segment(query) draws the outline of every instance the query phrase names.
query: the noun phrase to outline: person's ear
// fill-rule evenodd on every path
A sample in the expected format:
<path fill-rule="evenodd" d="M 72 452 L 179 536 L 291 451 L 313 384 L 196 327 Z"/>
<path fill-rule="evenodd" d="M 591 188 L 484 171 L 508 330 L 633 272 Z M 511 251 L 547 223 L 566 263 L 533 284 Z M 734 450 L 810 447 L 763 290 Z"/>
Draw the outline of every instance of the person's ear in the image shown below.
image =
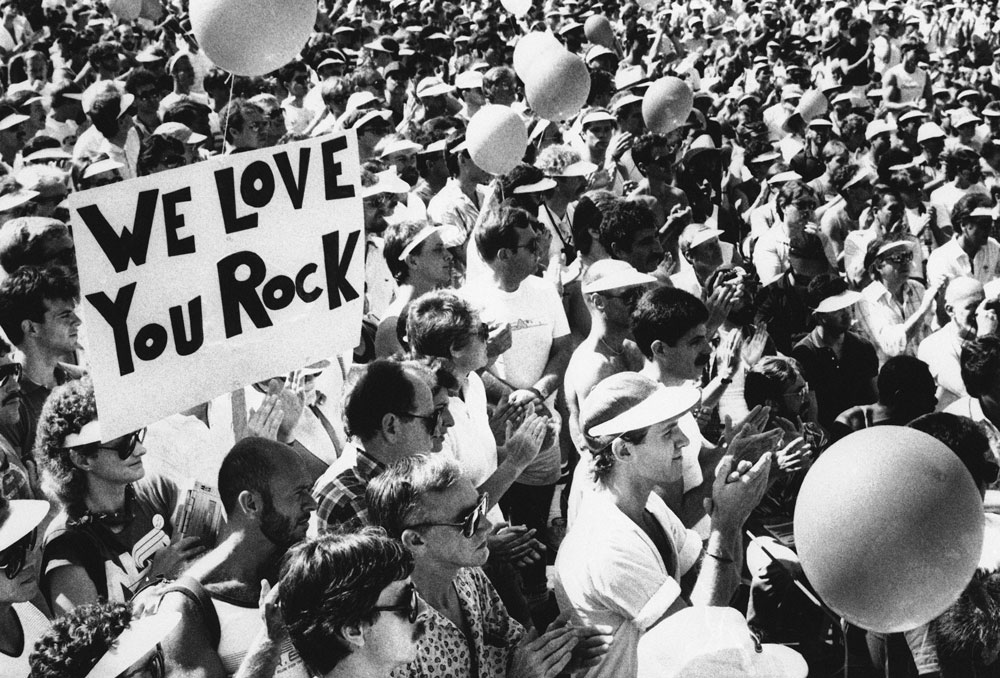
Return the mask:
<path fill-rule="evenodd" d="M 650 350 L 654 358 L 658 357 L 662 357 L 665 351 L 669 347 L 666 343 L 660 340 L 653 340 L 650 346 Z"/>
<path fill-rule="evenodd" d="M 401 535 L 400 540 L 407 549 L 413 552 L 426 544 L 422 534 L 414 529 L 405 529 Z"/>
<path fill-rule="evenodd" d="M 606 300 L 603 295 L 594 292 L 587 295 L 591 303 L 595 309 L 599 310 L 603 310 L 606 306 Z"/>
<path fill-rule="evenodd" d="M 383 415 L 381 422 L 380 432 L 383 436 L 391 441 L 394 440 L 399 431 L 400 420 L 396 414 L 391 412 Z"/>
<path fill-rule="evenodd" d="M 237 497 L 237 505 L 242 512 L 247 515 L 254 515 L 263 511 L 263 497 L 257 492 L 250 490 L 242 490 Z"/>
<path fill-rule="evenodd" d="M 70 449 L 70 459 L 72 464 L 80 470 L 85 471 L 90 470 L 93 458 Z"/>
<path fill-rule="evenodd" d="M 632 454 L 628 442 L 620 438 L 618 438 L 612 441 L 611 447 L 612 453 L 616 460 L 626 462 L 631 458 Z"/>
<path fill-rule="evenodd" d="M 336 633 L 345 644 L 354 651 L 362 648 L 365 644 L 364 632 L 366 625 L 359 623 L 340 627 Z"/>
<path fill-rule="evenodd" d="M 27 336 L 33 333 L 35 328 L 35 322 L 29 319 L 25 319 L 21 321 L 21 330 L 24 336 Z"/>

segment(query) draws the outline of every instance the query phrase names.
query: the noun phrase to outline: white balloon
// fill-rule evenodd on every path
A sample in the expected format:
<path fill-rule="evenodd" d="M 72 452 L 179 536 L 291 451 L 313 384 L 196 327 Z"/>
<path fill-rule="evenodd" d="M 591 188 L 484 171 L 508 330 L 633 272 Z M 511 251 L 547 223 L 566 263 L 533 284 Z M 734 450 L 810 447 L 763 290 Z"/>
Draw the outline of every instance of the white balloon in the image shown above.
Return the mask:
<path fill-rule="evenodd" d="M 532 4 L 532 0 L 500 0 L 503 7 L 517 18 L 520 18 L 526 15 L 530 9 Z"/>
<path fill-rule="evenodd" d="M 142 10 L 142 0 L 108 0 L 107 5 L 109 10 L 114 16 L 123 21 L 128 22 L 134 21 L 139 17 Z"/>
<path fill-rule="evenodd" d="M 471 157 L 475 164 L 483 170 L 492 174 L 505 174 L 514 168 L 523 158 L 528 142 L 527 130 L 521 117 L 509 107 L 498 105 L 485 105 L 471 118 L 466 131 L 466 143 Z"/>
<path fill-rule="evenodd" d="M 525 76 L 521 76 L 524 82 L 526 98 L 532 110 L 542 118 L 553 121 L 562 121 L 574 117 L 586 103 L 590 93 L 591 80 L 589 71 L 581 58 L 563 49 L 547 52 L 544 59 L 535 60 Z"/>
<path fill-rule="evenodd" d="M 541 32 L 533 31 L 521 38 L 515 46 L 512 60 L 514 70 L 522 80 L 535 62 L 539 61 L 550 50 L 556 49 L 563 50 L 563 45 L 551 32 Z"/>
<path fill-rule="evenodd" d="M 190 18 L 193 31 L 205 53 L 218 67 L 239 75 L 254 76 L 263 75 L 282 67 L 298 55 L 310 36 L 316 20 L 317 8 L 315 0 L 190 0 Z"/>

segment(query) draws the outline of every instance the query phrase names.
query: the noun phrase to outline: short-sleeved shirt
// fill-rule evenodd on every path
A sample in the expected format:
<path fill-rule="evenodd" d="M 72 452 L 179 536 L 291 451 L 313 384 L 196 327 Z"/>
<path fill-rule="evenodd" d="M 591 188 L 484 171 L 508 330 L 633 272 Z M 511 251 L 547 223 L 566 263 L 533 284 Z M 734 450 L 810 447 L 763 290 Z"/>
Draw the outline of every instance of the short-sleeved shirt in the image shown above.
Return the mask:
<path fill-rule="evenodd" d="M 928 281 L 934 280 L 941 275 L 949 279 L 962 276 L 974 278 L 984 285 L 994 279 L 1000 277 L 1000 243 L 991 236 L 971 260 L 966 251 L 962 248 L 960 240 L 956 238 L 935 249 L 930 255 L 927 262 Z"/>
<path fill-rule="evenodd" d="M 515 649 L 524 634 L 524 627 L 511 617 L 493 586 L 480 568 L 463 568 L 453 582 L 468 632 L 461 630 L 449 619 L 430 606 L 425 621 L 425 632 L 418 645 L 417 658 L 407 665 L 392 672 L 393 678 L 502 678 L 506 676 Z"/>
<path fill-rule="evenodd" d="M 702 548 L 701 538 L 692 530 L 687 530 L 657 494 L 651 492 L 645 508 L 660 526 L 670 545 L 669 565 L 648 535 L 619 509 L 605 492 L 590 494 L 583 502 L 574 522 L 560 547 L 556 562 L 556 595 L 561 609 L 570 611 L 575 620 L 592 625 L 608 625 L 613 628 L 614 639 L 604 660 L 585 674 L 587 678 L 635 678 L 638 670 L 637 647 L 639 637 L 664 616 L 667 611 L 682 594 L 679 579 L 698 561 Z"/>
<path fill-rule="evenodd" d="M 88 516 L 71 520 L 63 509 L 48 528 L 44 541 L 42 573 L 43 591 L 48 592 L 50 575 L 63 566 L 82 566 L 93 582 L 100 597 L 113 602 L 128 602 L 135 592 L 135 585 L 144 578 L 157 551 L 169 545 L 173 531 L 171 520 L 178 505 L 179 489 L 173 482 L 160 476 L 148 476 L 126 489 L 126 511 L 131 511 L 133 516 L 120 532 L 113 531 L 104 520 Z"/>
<path fill-rule="evenodd" d="M 839 359 L 832 348 L 819 344 L 814 333 L 810 333 L 796 344 L 791 354 L 802 366 L 803 376 L 816 396 L 819 423 L 828 429 L 839 414 L 850 407 L 874 402 L 875 396 L 871 383 L 878 373 L 878 360 L 874 345 L 850 331 L 844 335 L 844 341 Z"/>
<path fill-rule="evenodd" d="M 918 346 L 923 339 L 930 334 L 930 322 L 931 312 L 927 313 L 911 336 L 907 337 L 903 325 L 919 308 L 925 292 L 924 286 L 913 280 L 909 280 L 905 283 L 902 305 L 898 302 L 881 282 L 873 281 L 862 292 L 862 301 L 851 308 L 857 322 L 856 329 L 860 335 L 871 341 L 875 347 L 881 366 L 890 357 L 902 354 L 916 356 Z"/>
<path fill-rule="evenodd" d="M 370 525 L 368 508 L 365 498 L 365 491 L 370 481 L 385 470 L 386 466 L 356 445 L 348 445 L 341 456 L 323 474 L 315 483 L 312 494 L 318 505 L 311 521 L 310 536 L 327 531 L 349 527 L 353 528 Z"/>

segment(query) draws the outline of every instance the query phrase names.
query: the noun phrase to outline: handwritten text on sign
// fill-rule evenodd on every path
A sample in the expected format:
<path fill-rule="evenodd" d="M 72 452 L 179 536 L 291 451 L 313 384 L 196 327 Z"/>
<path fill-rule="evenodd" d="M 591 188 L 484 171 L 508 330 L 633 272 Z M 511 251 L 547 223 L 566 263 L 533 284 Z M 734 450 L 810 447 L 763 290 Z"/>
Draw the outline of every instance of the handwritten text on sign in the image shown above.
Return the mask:
<path fill-rule="evenodd" d="M 351 349 L 358 341 L 363 303 L 364 258 L 362 201 L 359 195 L 360 173 L 356 137 L 349 133 L 212 159 L 198 164 L 76 194 L 70 200 L 91 366 L 104 439 L 108 440 L 242 386 Z"/>

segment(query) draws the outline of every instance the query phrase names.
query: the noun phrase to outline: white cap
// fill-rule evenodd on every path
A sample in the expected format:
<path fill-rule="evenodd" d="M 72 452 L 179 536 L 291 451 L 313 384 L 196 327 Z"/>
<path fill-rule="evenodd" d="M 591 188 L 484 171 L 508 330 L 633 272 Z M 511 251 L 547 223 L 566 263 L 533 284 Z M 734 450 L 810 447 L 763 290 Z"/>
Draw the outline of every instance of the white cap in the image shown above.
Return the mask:
<path fill-rule="evenodd" d="M 585 294 L 644 285 L 656 282 L 656 278 L 647 274 L 639 272 L 627 262 L 619 260 L 606 259 L 596 262 L 590 266 L 584 277 L 581 290 Z"/>
<path fill-rule="evenodd" d="M 928 140 L 936 138 L 946 138 L 946 134 L 942 128 L 935 122 L 925 122 L 918 128 L 917 137 L 918 144 Z"/>
<path fill-rule="evenodd" d="M 474 89 L 483 87 L 483 74 L 478 71 L 473 71 L 471 70 L 462 72 L 455 77 L 455 86 L 459 89 Z"/>
<path fill-rule="evenodd" d="M 658 423 L 678 419 L 697 405 L 701 398 L 700 390 L 692 386 L 665 387 L 661 386 L 640 403 L 607 421 L 592 427 L 587 431 L 587 435 L 595 438 L 608 435 L 614 435 L 645 428 Z"/>
<path fill-rule="evenodd" d="M 398 257 L 398 261 L 404 261 L 413 251 L 413 250 L 434 233 L 440 231 L 441 227 L 429 224 L 420 230 L 404 248 Z"/>
<path fill-rule="evenodd" d="M 0 552 L 11 546 L 38 526 L 48 513 L 49 509 L 49 502 L 41 500 L 26 500 L 14 499 L 9 501 L 6 514 L 0 514 L 3 519 L 0 523 Z"/>
<path fill-rule="evenodd" d="M 952 126 L 956 128 L 966 124 L 983 122 L 981 118 L 965 107 L 961 107 L 951 112 L 951 118 Z"/>
<path fill-rule="evenodd" d="M 386 145 L 384 149 L 383 148 L 379 157 L 384 158 L 394 153 L 407 152 L 418 152 L 424 148 L 421 145 L 407 139 L 398 139 Z"/>
<path fill-rule="evenodd" d="M 550 176 L 561 177 L 587 177 L 593 174 L 599 168 L 596 164 L 583 160 L 579 160 L 564 167 L 561 171 L 553 172 Z"/>
<path fill-rule="evenodd" d="M 892 133 L 897 130 L 897 126 L 894 124 L 882 119 L 876 119 L 868 124 L 865 135 L 867 140 L 871 141 L 876 137 L 885 133 Z"/>
<path fill-rule="evenodd" d="M 193 131 L 185 124 L 178 122 L 169 122 L 160 124 L 153 132 L 154 135 L 168 137 L 176 139 L 187 145 L 196 145 L 206 140 L 208 136 Z"/>
<path fill-rule="evenodd" d="M 375 174 L 376 182 L 370 186 L 361 188 L 361 198 L 369 197 L 383 193 L 408 193 L 411 187 L 398 176 L 395 166 L 391 168 Z"/>
<path fill-rule="evenodd" d="M 712 227 L 704 223 L 694 223 L 687 226 L 683 231 L 679 239 L 682 244 L 690 248 L 694 248 L 699 246 L 714 239 L 718 239 L 725 231 Z"/>
<path fill-rule="evenodd" d="M 832 313 L 849 307 L 860 301 L 864 296 L 859 292 L 848 290 L 841 293 L 822 300 L 814 310 L 818 313 Z"/>
<path fill-rule="evenodd" d="M 552 179 L 548 177 L 543 177 L 543 178 L 534 183 L 517 186 L 510 192 L 515 195 L 524 194 L 538 193 L 550 190 L 556 187 L 557 183 Z"/>
<path fill-rule="evenodd" d="M 87 179 L 103 173 L 118 170 L 124 168 L 123 164 L 110 158 L 105 158 L 88 166 L 84 172 L 82 178 Z"/>

